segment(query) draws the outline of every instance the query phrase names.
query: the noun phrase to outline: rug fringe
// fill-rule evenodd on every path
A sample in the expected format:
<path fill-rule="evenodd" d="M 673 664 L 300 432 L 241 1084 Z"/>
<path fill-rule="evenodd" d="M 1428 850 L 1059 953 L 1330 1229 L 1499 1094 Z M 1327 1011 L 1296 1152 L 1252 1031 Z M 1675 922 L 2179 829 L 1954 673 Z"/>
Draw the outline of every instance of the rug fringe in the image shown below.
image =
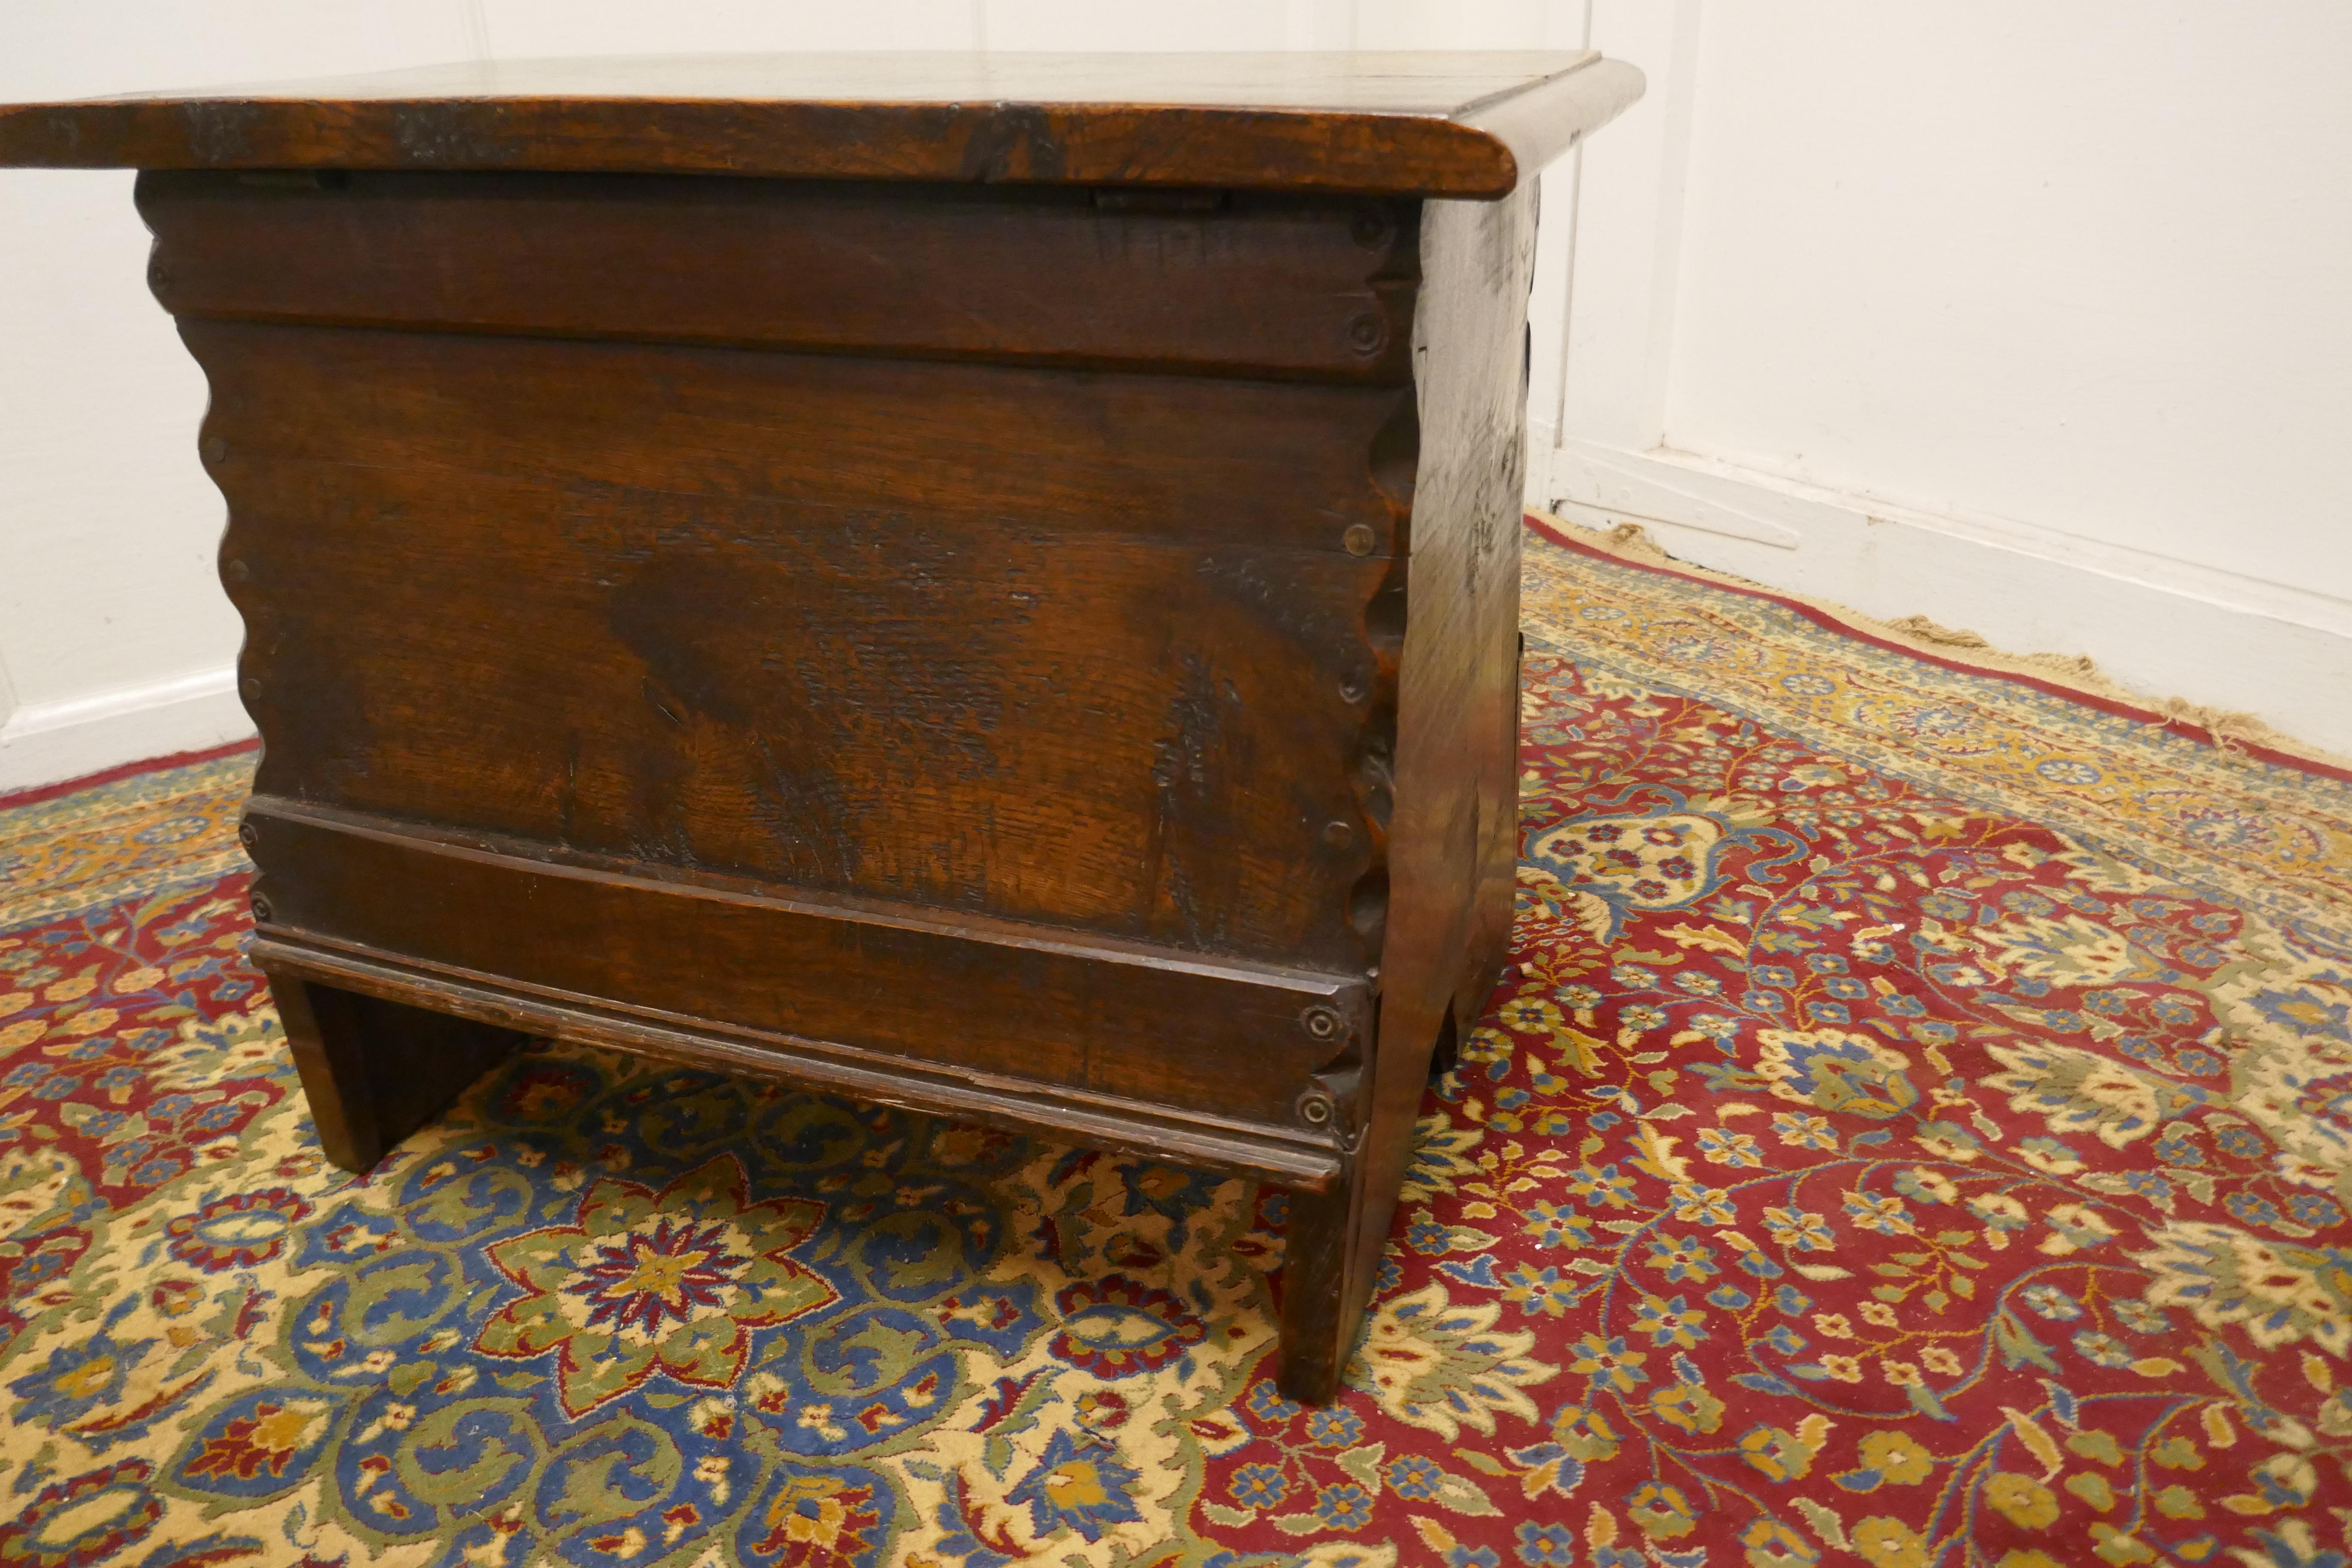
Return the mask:
<path fill-rule="evenodd" d="M 1710 582 L 1792 599 L 1869 635 L 1948 658 L 1957 654 L 1993 673 L 2029 675 L 2069 686 L 2086 694 L 2147 710 L 2153 724 L 2201 730 L 2222 757 L 2240 763 L 2250 762 L 2249 748 L 2261 748 L 2337 770 L 2352 769 L 2352 760 L 2282 732 L 2252 713 L 2197 703 L 2178 696 L 2151 697 L 2109 677 L 2091 656 L 2042 652 L 2014 655 L 1971 629 L 1948 627 L 1922 614 L 1882 621 L 1840 603 L 1775 588 L 1677 559 L 1638 522 L 1622 521 L 1601 531 L 1543 510 L 1529 514 L 1621 559 Z"/>

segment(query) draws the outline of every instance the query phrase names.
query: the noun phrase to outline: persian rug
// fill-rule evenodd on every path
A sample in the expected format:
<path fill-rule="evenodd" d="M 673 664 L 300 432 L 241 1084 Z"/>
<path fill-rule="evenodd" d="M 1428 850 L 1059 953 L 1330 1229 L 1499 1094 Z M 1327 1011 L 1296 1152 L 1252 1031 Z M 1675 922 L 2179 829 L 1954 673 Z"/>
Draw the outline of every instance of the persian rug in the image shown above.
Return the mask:
<path fill-rule="evenodd" d="M 388 1564 L 1441 1565 L 1444 1568 L 2036 1568 L 2097 1563 L 2345 1568 L 2352 1483 L 2352 778 L 2205 740 L 2116 704 L 1897 650 L 1786 601 L 1529 539 L 1522 889 L 1516 973 L 1426 1103 L 1418 1155 L 1346 1397 L 1319 1411 L 1284 1401 L 1271 1378 L 1283 1197 L 1235 1182 L 572 1047 L 536 1047 L 361 1180 L 323 1164 L 265 990 L 243 962 L 245 870 L 232 832 L 249 758 L 193 760 L 0 809 L 0 1565 Z"/>

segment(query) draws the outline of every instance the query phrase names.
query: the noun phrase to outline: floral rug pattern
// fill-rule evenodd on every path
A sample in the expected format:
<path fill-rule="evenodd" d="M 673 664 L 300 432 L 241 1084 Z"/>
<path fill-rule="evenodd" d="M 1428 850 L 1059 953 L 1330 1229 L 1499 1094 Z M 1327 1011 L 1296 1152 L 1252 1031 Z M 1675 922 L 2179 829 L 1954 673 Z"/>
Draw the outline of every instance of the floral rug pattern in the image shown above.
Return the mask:
<path fill-rule="evenodd" d="M 233 826 L 249 758 L 205 760 L 0 812 L 0 1565 L 374 1564 L 1442 1565 L 1445 1568 L 2038 1568 L 2095 1562 L 2347 1568 L 2352 1453 L 2352 782 L 2265 755 L 2230 756 L 2118 710 L 1894 651 L 1785 604 L 1530 538 L 1517 970 L 1425 1107 L 1421 1147 L 1349 1393 L 1324 1411 L 1284 1402 L 1270 1381 L 1283 1197 L 1249 1184 L 569 1047 L 514 1058 L 363 1180 L 322 1163 L 265 990 L 239 957 L 247 920 Z"/>

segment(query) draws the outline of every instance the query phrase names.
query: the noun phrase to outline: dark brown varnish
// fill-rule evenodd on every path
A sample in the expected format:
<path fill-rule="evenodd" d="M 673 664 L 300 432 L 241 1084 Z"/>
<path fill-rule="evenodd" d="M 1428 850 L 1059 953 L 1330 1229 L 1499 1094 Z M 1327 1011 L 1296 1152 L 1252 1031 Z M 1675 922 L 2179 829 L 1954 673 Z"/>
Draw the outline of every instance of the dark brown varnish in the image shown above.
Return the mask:
<path fill-rule="evenodd" d="M 1501 68 L 1485 58 L 1387 102 L 1343 68 L 1270 106 L 1227 81 L 1192 111 L 1116 102 L 922 109 L 996 141 L 996 162 L 915 135 L 909 104 L 745 103 L 494 98 L 386 120 L 406 99 L 257 98 L 219 123 L 216 100 L 0 110 L 0 162 L 148 161 L 138 200 L 157 237 L 151 279 L 213 387 L 201 452 L 231 507 L 222 576 L 248 628 L 239 679 L 267 746 L 243 832 L 257 864 L 255 957 L 269 976 L 329 1157 L 363 1170 L 527 1033 L 555 1035 L 1234 1173 L 1294 1192 L 1281 1296 L 1283 1387 L 1319 1402 L 1339 1386 L 1386 1237 L 1433 1050 L 1475 1023 L 1507 952 L 1515 858 L 1517 523 L 1533 200 L 1511 149 L 1549 155 L 1631 99 L 1626 71 L 1570 56 L 1462 98 Z M 814 127 L 856 121 L 887 170 L 795 164 Z M 263 147 L 302 167 L 237 173 Z M 398 159 L 367 151 L 401 123 Z"/>
<path fill-rule="evenodd" d="M 433 66 L 351 77 L 54 103 L 0 105 L 0 165 L 166 169 L 363 169 L 722 174 L 803 179 L 1328 191 L 1475 199 L 1498 199 L 1640 96 L 1640 72 L 1589 53 L 1406 52 L 1076 55 L 894 52 L 530 60 Z"/>

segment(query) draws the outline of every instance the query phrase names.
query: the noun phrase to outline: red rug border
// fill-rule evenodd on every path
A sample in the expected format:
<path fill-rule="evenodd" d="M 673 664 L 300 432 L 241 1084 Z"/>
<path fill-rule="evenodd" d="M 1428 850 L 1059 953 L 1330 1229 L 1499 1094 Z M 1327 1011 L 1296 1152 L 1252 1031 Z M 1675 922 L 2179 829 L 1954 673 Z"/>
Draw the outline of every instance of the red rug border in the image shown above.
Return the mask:
<path fill-rule="evenodd" d="M 1524 525 L 1549 542 L 1573 552 L 1619 566 L 1701 584 L 1776 604 L 1793 611 L 1824 630 L 1958 673 L 2009 682 L 2133 721 L 2152 724 L 2211 748 L 2217 744 L 2210 729 L 2057 681 L 1975 664 L 1958 658 L 1934 653 L 1872 633 L 1816 606 L 1772 591 L 1699 577 L 1675 568 L 1631 560 L 1566 535 L 1555 524 L 1533 513 L 1524 513 Z M 2234 742 L 2238 750 L 2269 763 L 2352 784 L 2352 771 L 2252 742 Z"/>
<path fill-rule="evenodd" d="M 114 783 L 137 774 L 213 761 L 236 753 L 257 749 L 260 742 L 256 737 L 209 748 L 135 761 L 67 780 L 0 795 L 0 812 L 38 804 L 76 792 Z"/>

